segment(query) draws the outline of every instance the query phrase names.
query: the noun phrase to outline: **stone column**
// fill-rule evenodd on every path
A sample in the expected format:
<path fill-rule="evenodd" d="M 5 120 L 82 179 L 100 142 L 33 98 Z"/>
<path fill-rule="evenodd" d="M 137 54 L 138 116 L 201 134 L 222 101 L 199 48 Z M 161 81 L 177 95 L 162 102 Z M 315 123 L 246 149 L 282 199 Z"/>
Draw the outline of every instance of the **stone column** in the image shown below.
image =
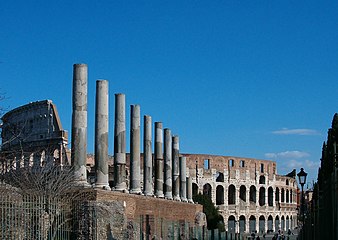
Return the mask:
<path fill-rule="evenodd" d="M 165 198 L 172 200 L 172 139 L 171 130 L 167 128 L 165 129 L 164 130 L 164 177 L 164 182 L 165 180 L 164 186 L 165 194 Z"/>
<path fill-rule="evenodd" d="M 180 178 L 180 195 L 181 201 L 186 202 L 187 202 L 186 191 L 187 190 L 186 185 L 186 157 L 183 156 L 179 158 L 179 162 Z"/>
<path fill-rule="evenodd" d="M 130 140 L 130 193 L 136 194 L 140 194 L 141 193 L 140 178 L 140 106 L 138 105 L 131 105 L 131 115 Z"/>
<path fill-rule="evenodd" d="M 86 162 L 87 158 L 87 80 L 88 70 L 86 64 L 73 64 L 73 80 L 72 113 L 72 140 L 71 153 L 72 165 L 74 168 L 75 173 L 75 177 L 79 184 L 88 185 L 87 180 Z"/>
<path fill-rule="evenodd" d="M 122 191 L 127 192 L 126 177 L 126 137 L 125 114 L 125 95 L 120 93 L 121 94 L 115 94 L 115 113 L 114 136 L 114 189 L 118 191 Z"/>
<path fill-rule="evenodd" d="M 192 179 L 190 175 L 189 168 L 186 169 L 187 173 L 186 181 L 187 195 L 187 199 L 189 203 L 194 203 L 192 197 L 193 193 L 192 195 Z"/>
<path fill-rule="evenodd" d="M 162 122 L 155 122 L 155 196 L 160 198 L 164 198 L 163 189 L 163 152 L 162 148 L 163 142 L 163 127 Z"/>
<path fill-rule="evenodd" d="M 143 182 L 144 186 L 143 191 L 144 189 L 144 195 L 149 196 L 153 196 L 153 192 L 152 173 L 152 121 L 151 116 L 146 116 L 145 114 L 144 119 L 144 144 L 143 149 L 144 147 L 144 153 L 143 158 L 144 168 L 143 172 L 144 180 Z"/>
<path fill-rule="evenodd" d="M 95 162 L 96 180 L 95 187 L 110 190 L 109 183 L 108 160 L 108 115 L 109 117 L 108 110 L 108 80 L 96 80 L 96 97 L 95 120 Z"/>
<path fill-rule="evenodd" d="M 177 136 L 173 136 L 172 139 L 172 147 L 173 169 L 173 196 L 174 200 L 180 201 L 180 187 L 179 168 L 179 137 Z"/>

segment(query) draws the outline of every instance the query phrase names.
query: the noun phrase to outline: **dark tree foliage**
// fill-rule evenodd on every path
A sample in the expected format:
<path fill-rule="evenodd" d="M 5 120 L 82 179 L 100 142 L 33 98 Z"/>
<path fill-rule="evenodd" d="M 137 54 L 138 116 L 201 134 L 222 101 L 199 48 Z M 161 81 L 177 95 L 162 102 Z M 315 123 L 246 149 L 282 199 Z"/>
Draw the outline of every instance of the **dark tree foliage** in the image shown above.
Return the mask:
<path fill-rule="evenodd" d="M 203 195 L 200 193 L 197 195 L 193 196 L 194 203 L 195 202 L 196 202 L 202 205 L 203 205 L 203 211 L 206 215 L 207 221 L 207 225 L 209 230 L 213 229 L 217 229 L 217 228 L 221 231 L 225 231 L 224 226 L 224 222 L 223 217 L 219 214 L 218 209 L 219 208 L 215 207 L 211 200 L 208 196 Z"/>

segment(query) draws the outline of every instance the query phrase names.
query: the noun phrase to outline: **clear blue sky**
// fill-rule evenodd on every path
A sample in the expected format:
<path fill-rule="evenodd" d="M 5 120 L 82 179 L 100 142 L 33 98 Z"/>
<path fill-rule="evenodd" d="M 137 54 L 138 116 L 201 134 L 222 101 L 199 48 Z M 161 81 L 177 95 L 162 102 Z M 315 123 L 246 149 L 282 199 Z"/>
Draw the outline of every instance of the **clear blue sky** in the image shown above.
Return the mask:
<path fill-rule="evenodd" d="M 11 109 L 32 101 L 50 99 L 57 105 L 64 128 L 70 132 L 71 122 L 72 67 L 73 63 L 87 63 L 89 67 L 88 151 L 93 153 L 95 86 L 96 79 L 108 79 L 110 84 L 110 131 L 113 132 L 114 93 L 126 93 L 127 113 L 129 130 L 129 104 L 141 104 L 141 114 L 151 115 L 154 121 L 162 121 L 165 127 L 171 128 L 173 133 L 179 135 L 181 152 L 190 153 L 201 153 L 275 160 L 278 164 L 278 174 L 284 174 L 296 168 L 304 167 L 309 173 L 309 180 L 316 179 L 321 153 L 322 144 L 326 139 L 333 115 L 338 111 L 338 1 L 241 1 L 237 0 L 209 1 L 120 1 L 96 0 L 48 1 L 44 0 L 0 1 L 0 88 L 8 99 L 1 104 Z M 109 153 L 113 153 L 112 137 L 110 137 Z"/>

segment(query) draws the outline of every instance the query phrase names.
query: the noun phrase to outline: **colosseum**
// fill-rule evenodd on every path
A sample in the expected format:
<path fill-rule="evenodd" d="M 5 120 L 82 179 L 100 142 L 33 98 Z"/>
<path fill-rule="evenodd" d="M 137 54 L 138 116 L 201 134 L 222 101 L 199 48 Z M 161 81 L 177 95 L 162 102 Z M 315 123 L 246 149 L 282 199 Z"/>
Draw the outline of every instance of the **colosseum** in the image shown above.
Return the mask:
<path fill-rule="evenodd" d="M 269 231 L 287 230 L 292 229 L 297 226 L 297 184 L 295 176 L 295 170 L 284 176 L 277 174 L 276 167 L 276 162 L 272 161 L 236 157 L 194 154 L 184 154 L 187 158 L 187 166 L 193 182 L 193 194 L 201 193 L 210 197 L 212 201 L 218 208 L 224 219 L 225 227 L 229 232 L 258 232 L 263 233 Z"/>

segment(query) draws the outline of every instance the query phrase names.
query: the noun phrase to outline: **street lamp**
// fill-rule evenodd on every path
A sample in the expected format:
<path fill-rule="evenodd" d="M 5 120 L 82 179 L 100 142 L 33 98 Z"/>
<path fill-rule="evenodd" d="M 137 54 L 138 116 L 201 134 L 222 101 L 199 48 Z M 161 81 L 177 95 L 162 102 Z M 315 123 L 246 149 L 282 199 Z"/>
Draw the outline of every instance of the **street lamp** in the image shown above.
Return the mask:
<path fill-rule="evenodd" d="M 302 197 L 301 198 L 301 206 L 302 220 L 303 226 L 304 224 L 304 195 L 303 186 L 305 185 L 306 181 L 307 174 L 302 167 L 300 171 L 297 175 L 299 179 L 299 182 L 301 186 Z"/>

